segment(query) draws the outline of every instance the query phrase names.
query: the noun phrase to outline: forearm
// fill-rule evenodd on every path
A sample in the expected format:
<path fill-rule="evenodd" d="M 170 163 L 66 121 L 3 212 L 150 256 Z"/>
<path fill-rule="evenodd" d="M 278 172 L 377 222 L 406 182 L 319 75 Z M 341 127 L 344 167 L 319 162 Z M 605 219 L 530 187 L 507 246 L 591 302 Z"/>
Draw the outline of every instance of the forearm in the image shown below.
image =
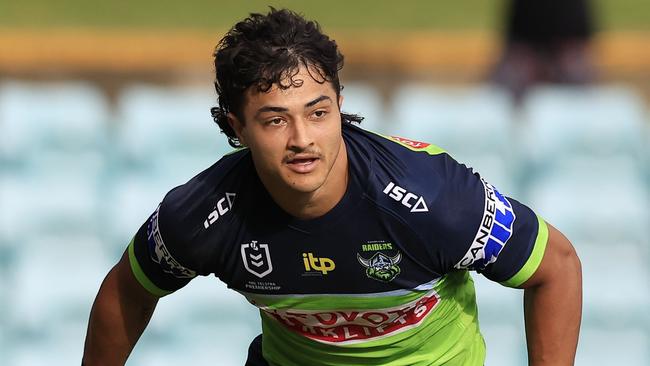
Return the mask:
<path fill-rule="evenodd" d="M 133 276 L 129 273 L 123 273 L 125 269 L 117 265 L 108 275 L 102 284 L 91 311 L 85 344 L 83 360 L 83 364 L 88 366 L 95 365 L 123 365 L 149 321 L 157 303 L 156 299 L 152 297 L 134 296 L 133 291 L 129 291 L 129 282 L 120 281 L 121 277 L 127 275 Z"/>
<path fill-rule="evenodd" d="M 538 285 L 527 288 L 524 294 L 524 302 L 526 330 L 529 358 L 529 364 L 534 366 L 551 365 L 556 366 L 573 365 L 577 346 L 581 317 L 582 293 L 580 261 L 574 253 L 570 253 L 562 262 L 563 264 L 554 277 L 554 281 L 546 281 Z"/>

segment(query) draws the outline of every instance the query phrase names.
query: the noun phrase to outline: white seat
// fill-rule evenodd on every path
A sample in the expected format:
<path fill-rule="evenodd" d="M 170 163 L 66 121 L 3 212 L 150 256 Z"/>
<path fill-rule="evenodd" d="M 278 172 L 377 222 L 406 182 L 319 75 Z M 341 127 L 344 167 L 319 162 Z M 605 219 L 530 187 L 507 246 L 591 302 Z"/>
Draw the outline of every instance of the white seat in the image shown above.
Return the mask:
<path fill-rule="evenodd" d="M 593 321 L 601 324 L 609 322 L 622 324 L 633 323 L 648 324 L 646 331 L 650 332 L 650 278 L 650 270 L 646 267 L 650 257 L 650 248 L 620 241 L 593 242 L 589 241 L 574 240 L 574 245 L 582 263 L 583 273 L 583 291 L 584 315 L 586 322 Z M 611 318 L 612 314 L 617 314 L 615 320 Z"/>
<path fill-rule="evenodd" d="M 524 325 L 523 298 L 523 290 L 505 287 L 498 283 L 492 281 L 472 271 L 472 275 L 475 285 L 480 328 L 487 345 L 486 365 L 520 365 L 526 362 L 526 350 Z"/>
<path fill-rule="evenodd" d="M 480 155 L 465 154 L 461 153 L 452 157 L 459 162 L 471 168 L 474 172 L 478 172 L 480 176 L 495 187 L 504 195 L 518 199 L 521 194 L 521 189 L 518 184 L 517 171 L 516 163 L 506 159 L 502 156 L 494 154 Z"/>
<path fill-rule="evenodd" d="M 443 148 L 458 161 L 472 167 L 505 193 L 511 195 L 519 195 L 517 176 L 520 162 L 518 157 L 517 134 L 513 121 L 513 112 L 510 98 L 503 90 L 487 86 L 465 87 L 435 87 L 423 84 L 408 84 L 396 90 L 392 103 L 392 124 L 386 126 L 387 134 L 400 136 L 437 145 Z"/>
<path fill-rule="evenodd" d="M 605 365 L 650 365 L 650 333 L 647 328 L 641 326 L 619 327 L 608 328 L 606 327 L 594 327 L 586 325 L 581 328 L 580 339 L 576 356 L 576 366 Z M 619 314 L 610 312 L 610 316 L 615 316 Z"/>
<path fill-rule="evenodd" d="M 22 243 L 13 272 L 13 285 L 14 291 L 10 300 L 9 321 L 11 330 L 46 338 L 67 337 L 79 340 L 83 339 L 92 303 L 102 281 L 114 263 L 103 253 L 103 242 L 97 237 L 73 234 L 68 235 L 35 237 Z"/>
<path fill-rule="evenodd" d="M 472 277 L 474 281 L 479 312 L 479 319 L 482 326 L 485 324 L 519 324 L 523 317 L 523 309 L 522 305 L 523 291 L 519 289 L 513 289 L 492 281 L 479 274 L 472 272 Z"/>
<path fill-rule="evenodd" d="M 490 323 L 486 324 L 480 322 L 480 327 L 486 343 L 486 356 L 485 365 L 512 366 L 527 365 L 527 352 L 525 340 L 525 332 L 523 328 L 523 318 L 519 318 L 519 325 Z M 479 316 L 481 310 L 479 307 Z"/>
<path fill-rule="evenodd" d="M 159 177 L 153 174 L 138 174 L 131 172 L 122 172 L 113 177 L 111 189 L 107 191 L 104 204 L 106 216 L 105 221 L 105 234 L 110 243 L 110 247 L 121 253 L 140 227 L 148 218 L 171 189 L 180 184 L 184 183 L 184 180 L 167 175 Z"/>
<path fill-rule="evenodd" d="M 87 180 L 77 179 L 80 177 L 67 177 L 63 176 L 55 177 L 34 177 L 27 175 L 16 175 L 7 177 L 0 182 L 0 198 L 2 205 L 0 212 L 0 236 L 8 240 L 25 240 L 31 235 L 39 235 L 43 233 L 64 233 L 70 231 L 74 231 L 86 233 L 97 233 L 103 224 L 100 220 L 100 192 L 96 181 L 90 175 Z"/>
<path fill-rule="evenodd" d="M 633 160 L 613 158 L 609 159 L 567 159 L 531 182 L 525 201 L 540 215 L 555 225 L 571 238 L 583 238 L 593 240 L 629 241 L 644 245 L 649 244 L 646 233 L 650 217 L 650 203 L 647 186 Z"/>
<path fill-rule="evenodd" d="M 390 134 L 401 134 L 405 137 L 428 142 L 443 147 L 453 155 L 464 153 L 475 155 L 482 154 L 494 154 L 507 156 L 514 150 L 512 105 L 508 96 L 503 90 L 487 86 L 470 87 L 462 88 L 438 87 L 416 84 L 409 84 L 398 89 L 395 94 L 392 102 L 393 120 L 397 125 L 390 125 Z"/>
<path fill-rule="evenodd" d="M 640 157 L 645 131 L 645 109 L 642 99 L 632 90 L 623 86 L 607 85 L 594 87 L 543 87 L 532 91 L 526 99 L 523 114 L 526 130 L 524 137 L 526 144 L 526 151 L 534 163 L 541 163 L 556 160 L 561 160 L 566 156 L 581 154 L 604 157 L 616 154 L 625 154 L 636 158 Z"/>
<path fill-rule="evenodd" d="M 194 330 L 209 324 L 216 326 L 220 324 L 235 324 L 242 329 L 249 329 L 253 333 L 260 334 L 260 324 L 258 310 L 241 295 L 233 290 L 229 290 L 221 281 L 213 276 L 199 276 L 191 281 L 187 286 L 160 300 L 156 311 L 157 315 L 156 319 L 151 321 L 151 329 L 163 331 L 173 324 L 177 327 L 187 326 Z"/>
<path fill-rule="evenodd" d="M 80 364 L 82 358 L 83 348 L 83 341 L 85 333 L 85 328 L 84 333 L 74 334 L 59 335 L 58 337 L 51 337 L 44 339 L 38 338 L 19 338 L 13 340 L 11 349 L 2 353 L 3 361 L 3 365 L 12 366 L 30 366 L 47 364 L 53 366 L 75 365 Z M 81 334 L 81 338 L 77 337 Z"/>
<path fill-rule="evenodd" d="M 177 363 L 167 363 L 168 358 L 184 360 L 191 355 L 194 364 L 214 364 L 214 358 L 219 356 L 220 364 L 242 365 L 246 358 L 248 346 L 254 337 L 261 333 L 261 326 L 257 309 L 236 292 L 227 289 L 217 278 L 211 277 L 197 277 L 182 289 L 161 299 L 158 304 L 155 314 L 148 327 L 148 331 L 143 338 L 147 345 L 136 349 L 132 358 L 135 365 L 160 365 L 152 360 L 162 360 L 164 365 Z M 161 347 L 161 343 L 169 344 L 168 350 Z M 169 351 L 174 354 L 168 357 Z M 173 333 L 168 330 L 174 329 Z"/>
<path fill-rule="evenodd" d="M 118 135 L 119 144 L 127 163 L 133 163 L 140 169 L 147 168 L 157 172 L 179 176 L 198 173 L 219 159 L 223 154 L 232 150 L 226 139 L 212 119 L 209 109 L 217 103 L 215 92 L 202 89 L 180 87 L 166 88 L 143 85 L 135 85 L 127 88 L 120 94 L 117 105 L 120 124 Z M 174 160 L 181 161 L 175 165 Z"/>
<path fill-rule="evenodd" d="M 356 114 L 365 117 L 360 126 L 365 129 L 375 132 L 384 133 L 386 128 L 385 124 L 390 122 L 385 121 L 384 117 L 386 113 L 381 95 L 372 85 L 361 82 L 344 83 L 344 88 L 341 93 L 344 98 L 343 103 L 342 111 L 348 113 Z"/>
<path fill-rule="evenodd" d="M 160 339 L 152 340 L 151 334 L 148 330 L 140 340 L 131 354 L 127 365 L 152 366 L 172 366 L 188 364 L 188 359 L 192 365 L 244 365 L 246 360 L 248 347 L 253 338 L 260 333 L 254 334 L 236 324 L 228 324 L 207 322 L 206 327 L 192 330 L 175 328 L 168 329 L 167 332 L 175 335 L 174 340 Z"/>
<path fill-rule="evenodd" d="M 0 135 L 0 154 L 7 164 L 20 165 L 35 165 L 36 170 L 49 167 L 51 163 L 44 158 L 61 156 L 70 158 L 82 164 L 87 160 L 92 165 L 103 158 L 107 134 L 107 122 L 110 117 L 107 101 L 99 89 L 92 84 L 80 82 L 54 82 L 42 83 L 20 82 L 5 82 L 0 85 L 0 127 L 3 131 Z"/>

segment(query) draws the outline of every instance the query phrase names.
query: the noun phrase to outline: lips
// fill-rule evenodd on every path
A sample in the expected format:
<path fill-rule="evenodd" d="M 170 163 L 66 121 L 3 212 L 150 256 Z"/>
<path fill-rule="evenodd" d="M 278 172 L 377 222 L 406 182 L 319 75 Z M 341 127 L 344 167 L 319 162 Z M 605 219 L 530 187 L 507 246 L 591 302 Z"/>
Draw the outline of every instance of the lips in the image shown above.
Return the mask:
<path fill-rule="evenodd" d="M 304 174 L 312 172 L 316 167 L 320 161 L 319 157 L 311 155 L 303 155 L 305 156 L 296 155 L 286 160 L 286 165 L 293 171 L 297 173 Z"/>

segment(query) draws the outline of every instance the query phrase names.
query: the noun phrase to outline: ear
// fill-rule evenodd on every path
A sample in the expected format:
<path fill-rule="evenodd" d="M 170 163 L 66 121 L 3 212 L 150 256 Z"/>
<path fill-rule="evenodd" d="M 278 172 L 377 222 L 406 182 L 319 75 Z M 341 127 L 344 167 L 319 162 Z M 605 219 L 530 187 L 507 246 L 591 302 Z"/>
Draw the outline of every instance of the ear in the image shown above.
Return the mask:
<path fill-rule="evenodd" d="M 340 94 L 338 98 L 338 102 L 339 110 L 340 111 L 342 110 L 342 106 L 344 98 L 343 95 Z"/>
<path fill-rule="evenodd" d="M 246 144 L 245 139 L 243 136 L 242 130 L 244 129 L 244 124 L 231 112 L 227 114 L 228 123 L 235 133 L 241 144 L 245 146 Z"/>

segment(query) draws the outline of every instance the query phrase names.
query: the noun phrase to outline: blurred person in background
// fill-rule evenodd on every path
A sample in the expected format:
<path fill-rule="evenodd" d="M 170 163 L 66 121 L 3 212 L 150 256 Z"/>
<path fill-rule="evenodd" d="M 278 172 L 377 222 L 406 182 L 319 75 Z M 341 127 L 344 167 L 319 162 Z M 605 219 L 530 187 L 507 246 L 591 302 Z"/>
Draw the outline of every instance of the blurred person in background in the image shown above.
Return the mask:
<path fill-rule="evenodd" d="M 527 90 L 540 83 L 587 84 L 595 80 L 596 74 L 590 45 L 594 30 L 594 22 L 590 0 L 557 0 L 541 1 L 511 0 L 506 11 L 506 21 L 503 51 L 492 73 L 492 81 L 505 87 L 511 92 L 516 102 L 520 102 Z"/>
<path fill-rule="evenodd" d="M 572 365 L 575 356 L 581 316 L 581 268 L 570 241 L 526 206 L 507 196 L 436 146 L 403 138 L 375 135 L 352 124 L 363 118 L 340 112 L 343 101 L 338 73 L 344 62 L 335 42 L 322 33 L 317 24 L 289 11 L 272 9 L 267 15 L 255 14 L 235 25 L 218 44 L 215 54 L 217 105 L 211 114 L 235 150 L 184 184 L 171 190 L 138 231 L 118 263 L 104 279 L 91 311 L 83 360 L 84 365 L 123 365 L 151 318 L 159 299 L 185 286 L 196 276 L 214 274 L 260 310 L 262 333 L 250 344 L 247 365 L 484 365 L 486 349 L 480 330 L 471 269 L 509 287 L 523 288 L 530 365 Z"/>

